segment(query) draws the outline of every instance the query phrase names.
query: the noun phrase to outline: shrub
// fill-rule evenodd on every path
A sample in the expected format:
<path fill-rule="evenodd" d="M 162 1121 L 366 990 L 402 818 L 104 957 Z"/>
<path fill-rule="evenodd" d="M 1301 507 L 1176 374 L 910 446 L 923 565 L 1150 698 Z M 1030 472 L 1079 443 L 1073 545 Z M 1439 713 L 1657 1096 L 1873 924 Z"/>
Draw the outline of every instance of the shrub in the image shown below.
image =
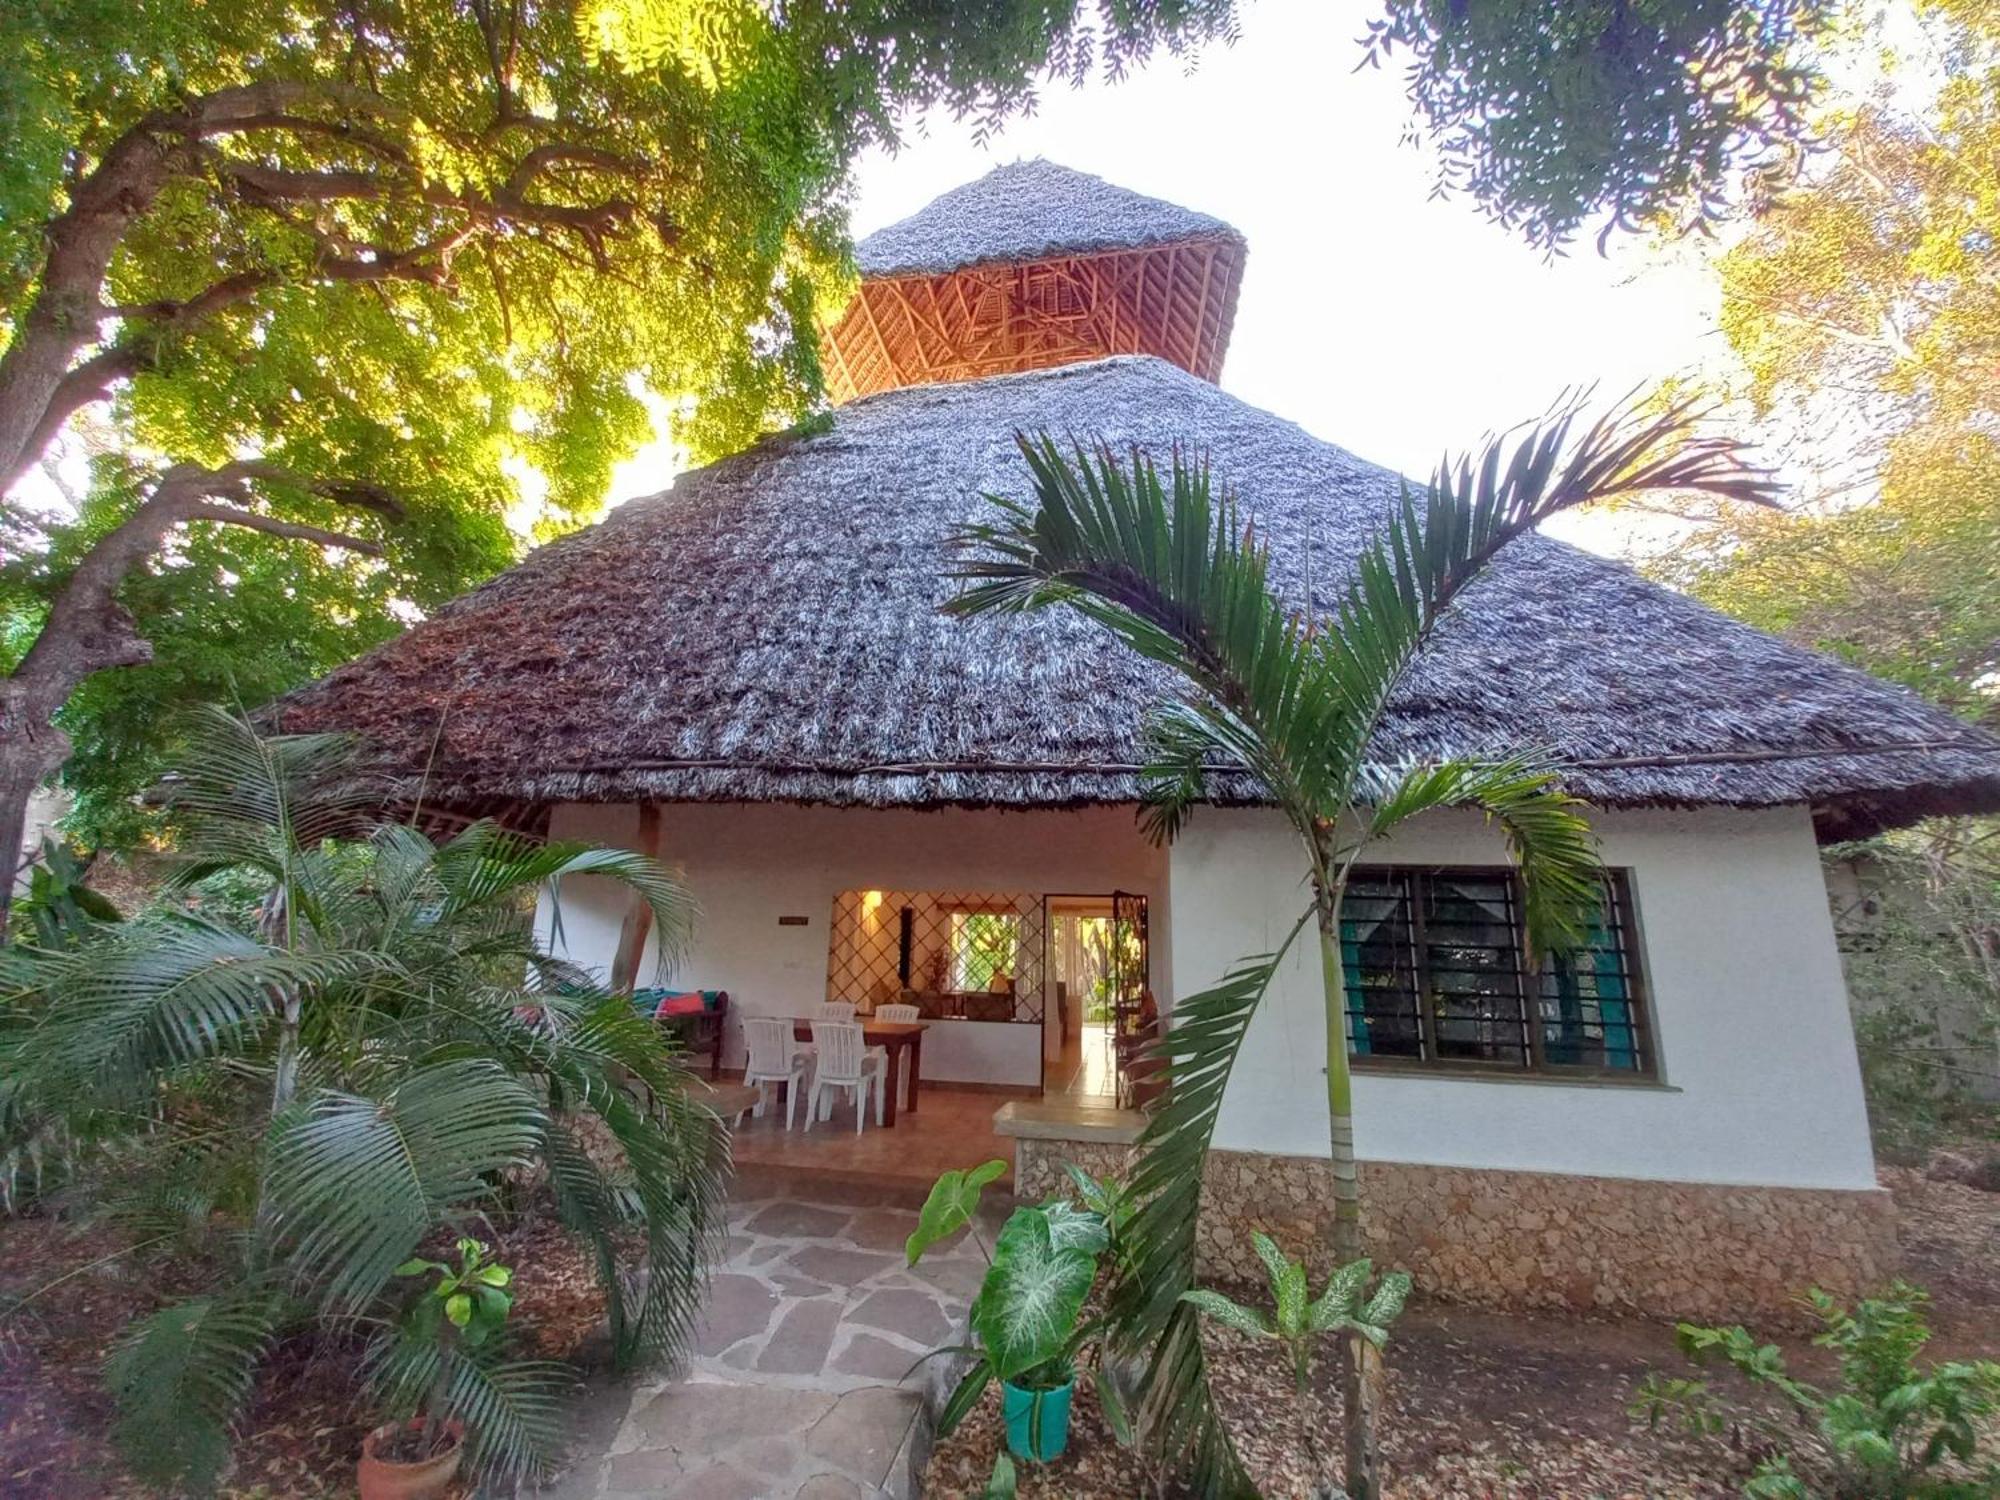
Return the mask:
<path fill-rule="evenodd" d="M 1974 1500 L 2000 1493 L 2000 1459 L 1979 1451 L 1980 1423 L 2000 1409 L 2000 1362 L 1949 1362 L 1920 1369 L 1915 1359 L 1929 1339 L 1926 1292 L 1898 1281 L 1885 1296 L 1860 1301 L 1851 1311 L 1817 1288 L 1807 1295 L 1822 1328 L 1813 1343 L 1838 1353 L 1839 1387 L 1827 1392 L 1791 1375 L 1777 1346 L 1760 1343 L 1742 1327 L 1678 1326 L 1678 1341 L 1698 1364 L 1721 1359 L 1756 1387 L 1780 1397 L 1777 1413 L 1725 1399 L 1704 1379 L 1649 1375 L 1638 1389 L 1630 1413 L 1650 1424 L 1673 1418 L 1694 1434 L 1723 1435 L 1762 1454 L 1743 1494 L 1757 1500 L 1802 1500 L 1821 1495 L 1841 1500 Z"/>
<path fill-rule="evenodd" d="M 544 1184 L 555 1213 L 597 1266 L 617 1357 L 626 1363 L 677 1353 L 700 1303 L 704 1250 L 721 1194 L 720 1124 L 690 1099 L 663 1033 L 580 971 L 536 946 L 524 902 L 571 873 L 622 880 L 651 906 L 666 952 L 686 933 L 691 902 L 664 870 L 629 852 L 530 841 L 482 822 L 439 844 L 412 826 L 373 820 L 380 801 L 351 742 L 331 737 L 268 738 L 220 711 L 205 716 L 193 752 L 165 789 L 180 836 L 182 886 L 223 875 L 258 888 L 256 901 L 220 912 L 165 903 L 71 947 L 14 951 L 0 1001 L 0 1148 L 49 1136 L 55 1122 L 87 1122 L 79 1188 L 149 1243 L 177 1243 L 193 1290 L 126 1329 L 109 1368 L 120 1446 L 142 1478 L 199 1490 L 212 1484 L 263 1355 L 287 1329 L 364 1330 L 379 1401 L 392 1408 L 409 1388 L 410 1360 L 395 1357 L 398 1271 L 527 1184 Z M 464 1420 L 472 1466 L 506 1477 L 538 1468 L 558 1434 L 548 1367 L 505 1360 L 496 1341 L 462 1345 L 436 1415 Z"/>

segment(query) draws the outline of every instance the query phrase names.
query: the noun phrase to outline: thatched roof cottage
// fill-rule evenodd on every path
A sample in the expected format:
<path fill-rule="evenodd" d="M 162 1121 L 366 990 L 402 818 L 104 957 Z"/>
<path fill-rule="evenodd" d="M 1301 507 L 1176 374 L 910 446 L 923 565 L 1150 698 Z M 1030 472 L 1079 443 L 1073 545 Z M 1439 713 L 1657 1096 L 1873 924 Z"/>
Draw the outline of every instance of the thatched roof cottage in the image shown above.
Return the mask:
<path fill-rule="evenodd" d="M 1295 914 L 1300 869 L 1282 825 L 1236 782 L 1170 851 L 1151 849 L 1134 829 L 1138 724 L 1168 682 L 1067 612 L 963 623 L 943 619 L 945 539 L 998 493 L 1024 493 L 1016 430 L 1204 449 L 1273 545 L 1275 582 L 1302 609 L 1327 610 L 1350 561 L 1397 491 L 1398 477 L 1218 389 L 1246 248 L 1228 225 L 1043 161 L 1002 167 L 860 244 L 861 292 L 823 336 L 836 404 L 827 430 L 770 439 L 564 539 L 288 702 L 285 727 L 365 731 L 429 806 L 654 849 L 686 868 L 706 915 L 679 982 L 730 990 L 736 1014 L 800 1015 L 822 1000 L 916 1004 L 925 1019 L 922 1074 L 930 1084 L 1055 1092 L 1108 1004 L 1128 1025 L 1145 982 L 1161 1008 L 1277 939 Z M 1894 1239 L 1874 1176 L 1851 1033 L 1815 845 L 1940 814 L 2000 808 L 2000 744 L 1898 689 L 1739 625 L 1595 555 L 1540 537 L 1515 548 L 1467 599 L 1397 699 L 1376 751 L 1386 763 L 1436 753 L 1553 747 L 1594 805 L 1613 886 L 1604 930 L 1561 978 L 1525 966 L 1515 893 L 1498 840 L 1469 816 L 1421 821 L 1386 845 L 1349 904 L 1359 1134 L 1377 1236 L 1435 1290 L 1509 1299 L 1713 1313 L 1784 1298 L 1806 1281 L 1858 1286 L 1886 1269 Z M 1240 1255 L 1242 1228 L 1320 1214 L 1323 1046 L 1314 978 L 1300 966 L 1256 1020 L 1224 1111 L 1210 1250 Z M 1021 1188 L 1034 1189 L 1052 1156 L 1116 1152 L 1126 1117 L 1102 1110 L 1072 1130 L 1054 1108 L 1012 1109 Z M 586 891 L 564 902 L 569 950 L 630 983 L 644 935 L 615 901 Z"/>

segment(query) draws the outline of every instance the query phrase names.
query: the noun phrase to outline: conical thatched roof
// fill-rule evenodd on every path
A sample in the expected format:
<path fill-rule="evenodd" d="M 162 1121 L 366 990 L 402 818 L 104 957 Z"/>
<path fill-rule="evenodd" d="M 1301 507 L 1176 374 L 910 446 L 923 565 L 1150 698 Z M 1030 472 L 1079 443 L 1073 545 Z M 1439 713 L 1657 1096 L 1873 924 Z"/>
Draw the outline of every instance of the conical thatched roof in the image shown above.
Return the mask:
<path fill-rule="evenodd" d="M 1242 239 L 1235 230 L 1219 219 L 1107 183 L 1103 179 L 1042 159 L 1031 159 L 1000 166 L 983 177 L 943 194 L 917 213 L 865 237 L 856 247 L 856 263 L 864 278 L 938 275 L 986 264 L 1028 262 L 1063 256 L 1134 249 L 1206 237 Z"/>
<path fill-rule="evenodd" d="M 1154 354 L 1211 380 L 1220 378 L 1247 253 L 1241 235 L 1215 218 L 1134 193 L 1042 159 L 1006 165 L 939 198 L 920 212 L 863 240 L 856 251 L 863 278 L 854 298 L 822 333 L 829 392 L 837 402 L 905 386 L 987 378 L 1122 354 Z"/>
<path fill-rule="evenodd" d="M 1342 571 L 1396 494 L 1397 478 L 1156 358 L 1118 358 L 1035 373 L 886 393 L 838 409 L 830 432 L 768 441 L 621 508 L 599 526 L 551 545 L 402 637 L 294 696 L 282 710 L 285 728 L 364 730 L 414 779 L 432 759 L 426 804 L 583 800 L 784 800 L 839 804 L 1060 806 L 1134 799 L 1141 715 L 1173 682 L 1067 611 L 966 623 L 943 618 L 947 534 L 985 509 L 984 493 L 1027 494 L 1016 429 L 1205 449 L 1273 547 L 1276 582 L 1303 603 L 1309 532 L 1317 608 L 1329 609 Z M 1938 812 L 2000 807 L 2000 744 L 1893 687 L 1735 623 L 1605 560 L 1546 538 L 1526 539 L 1468 594 L 1399 698 L 1376 750 L 1385 760 L 1547 745 L 1575 761 L 1574 788 L 1605 806 L 1812 803 L 1826 832 L 1852 833 Z"/>

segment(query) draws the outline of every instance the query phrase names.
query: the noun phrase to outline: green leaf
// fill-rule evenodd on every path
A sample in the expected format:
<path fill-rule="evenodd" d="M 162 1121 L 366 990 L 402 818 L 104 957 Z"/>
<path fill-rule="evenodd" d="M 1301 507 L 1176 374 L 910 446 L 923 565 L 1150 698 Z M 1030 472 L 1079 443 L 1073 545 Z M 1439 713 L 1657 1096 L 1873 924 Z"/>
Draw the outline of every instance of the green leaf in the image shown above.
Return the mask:
<path fill-rule="evenodd" d="M 1260 1231 L 1252 1231 L 1252 1245 L 1266 1270 L 1268 1280 L 1274 1294 L 1280 1279 L 1292 1263 L 1271 1237 Z"/>
<path fill-rule="evenodd" d="M 997 1378 L 1005 1380 L 1063 1353 L 1095 1277 L 1096 1257 L 1081 1248 L 1058 1248 L 1052 1238 L 1048 1216 L 1039 1208 L 1023 1207 L 1010 1216 L 996 1243 L 993 1262 L 971 1310 L 971 1326 L 980 1339 Z"/>
<path fill-rule="evenodd" d="M 1284 1268 L 1274 1288 L 1275 1318 L 1279 1331 L 1288 1338 L 1298 1338 L 1309 1331 L 1309 1290 L 1306 1271 L 1302 1264 L 1294 1262 Z"/>
<path fill-rule="evenodd" d="M 1092 1211 L 1078 1209 L 1064 1199 L 1056 1199 L 1040 1206 L 1048 1222 L 1052 1241 L 1058 1249 L 1081 1249 L 1093 1255 L 1101 1253 L 1109 1245 L 1108 1229 L 1102 1216 Z"/>
<path fill-rule="evenodd" d="M 997 1454 L 993 1470 L 985 1489 L 985 1500 L 1013 1500 L 1017 1493 L 1017 1479 L 1015 1467 L 1009 1454 L 1004 1450 Z"/>
<path fill-rule="evenodd" d="M 1364 1258 L 1335 1269 L 1322 1294 L 1313 1304 L 1309 1321 L 1314 1331 L 1325 1332 L 1334 1329 L 1351 1316 L 1354 1304 L 1372 1274 L 1372 1261 Z"/>
<path fill-rule="evenodd" d="M 107 1365 L 107 1383 L 118 1408 L 113 1432 L 120 1451 L 138 1474 L 154 1484 L 207 1492 L 228 1456 L 230 1430 L 249 1394 L 254 1373 L 276 1333 L 277 1302 L 269 1295 L 253 1291 L 233 1296 L 200 1297 L 167 1306 L 131 1325 L 121 1336 Z"/>
<path fill-rule="evenodd" d="M 1239 1304 L 1221 1294 L 1208 1289 L 1196 1288 L 1181 1293 L 1180 1301 L 1196 1309 L 1216 1321 L 1244 1333 L 1273 1339 L 1279 1335 L 1279 1328 L 1267 1313 Z"/>
<path fill-rule="evenodd" d="M 950 1436 L 974 1407 L 990 1382 L 996 1377 L 989 1361 L 983 1358 L 976 1362 L 955 1388 L 938 1416 L 937 1434 L 941 1438 Z"/>
<path fill-rule="evenodd" d="M 1387 1274 L 1364 1308 L 1358 1320 L 1369 1326 L 1386 1329 L 1402 1313 L 1412 1286 L 1412 1276 L 1406 1272 L 1398 1271 Z"/>
<path fill-rule="evenodd" d="M 464 1328 L 471 1322 L 473 1306 L 471 1297 L 462 1292 L 455 1292 L 445 1299 L 444 1308 L 447 1319 L 456 1327 Z"/>
<path fill-rule="evenodd" d="M 906 1242 L 906 1264 L 914 1265 L 928 1248 L 962 1229 L 971 1222 L 984 1188 L 1007 1172 L 1006 1161 L 994 1159 L 969 1169 L 951 1169 L 940 1175 L 930 1191 L 920 1213 L 919 1223 Z"/>
<path fill-rule="evenodd" d="M 482 1268 L 476 1273 L 479 1280 L 492 1287 L 504 1287 L 510 1284 L 512 1277 L 512 1270 L 506 1266 L 490 1265 Z"/>

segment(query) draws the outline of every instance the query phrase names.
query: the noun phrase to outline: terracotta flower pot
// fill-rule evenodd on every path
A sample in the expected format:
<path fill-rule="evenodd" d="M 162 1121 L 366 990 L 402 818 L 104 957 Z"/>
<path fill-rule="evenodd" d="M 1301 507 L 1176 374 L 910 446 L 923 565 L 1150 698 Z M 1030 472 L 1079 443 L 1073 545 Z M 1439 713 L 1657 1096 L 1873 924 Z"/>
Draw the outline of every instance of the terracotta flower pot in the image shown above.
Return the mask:
<path fill-rule="evenodd" d="M 359 1500 L 438 1500 L 456 1476 L 463 1452 L 463 1424 L 455 1421 L 445 1425 L 449 1446 L 440 1454 L 415 1462 L 400 1462 L 377 1455 L 377 1448 L 402 1431 L 421 1430 L 424 1423 L 415 1421 L 405 1424 L 386 1424 L 371 1431 L 365 1438 L 358 1468 Z"/>

